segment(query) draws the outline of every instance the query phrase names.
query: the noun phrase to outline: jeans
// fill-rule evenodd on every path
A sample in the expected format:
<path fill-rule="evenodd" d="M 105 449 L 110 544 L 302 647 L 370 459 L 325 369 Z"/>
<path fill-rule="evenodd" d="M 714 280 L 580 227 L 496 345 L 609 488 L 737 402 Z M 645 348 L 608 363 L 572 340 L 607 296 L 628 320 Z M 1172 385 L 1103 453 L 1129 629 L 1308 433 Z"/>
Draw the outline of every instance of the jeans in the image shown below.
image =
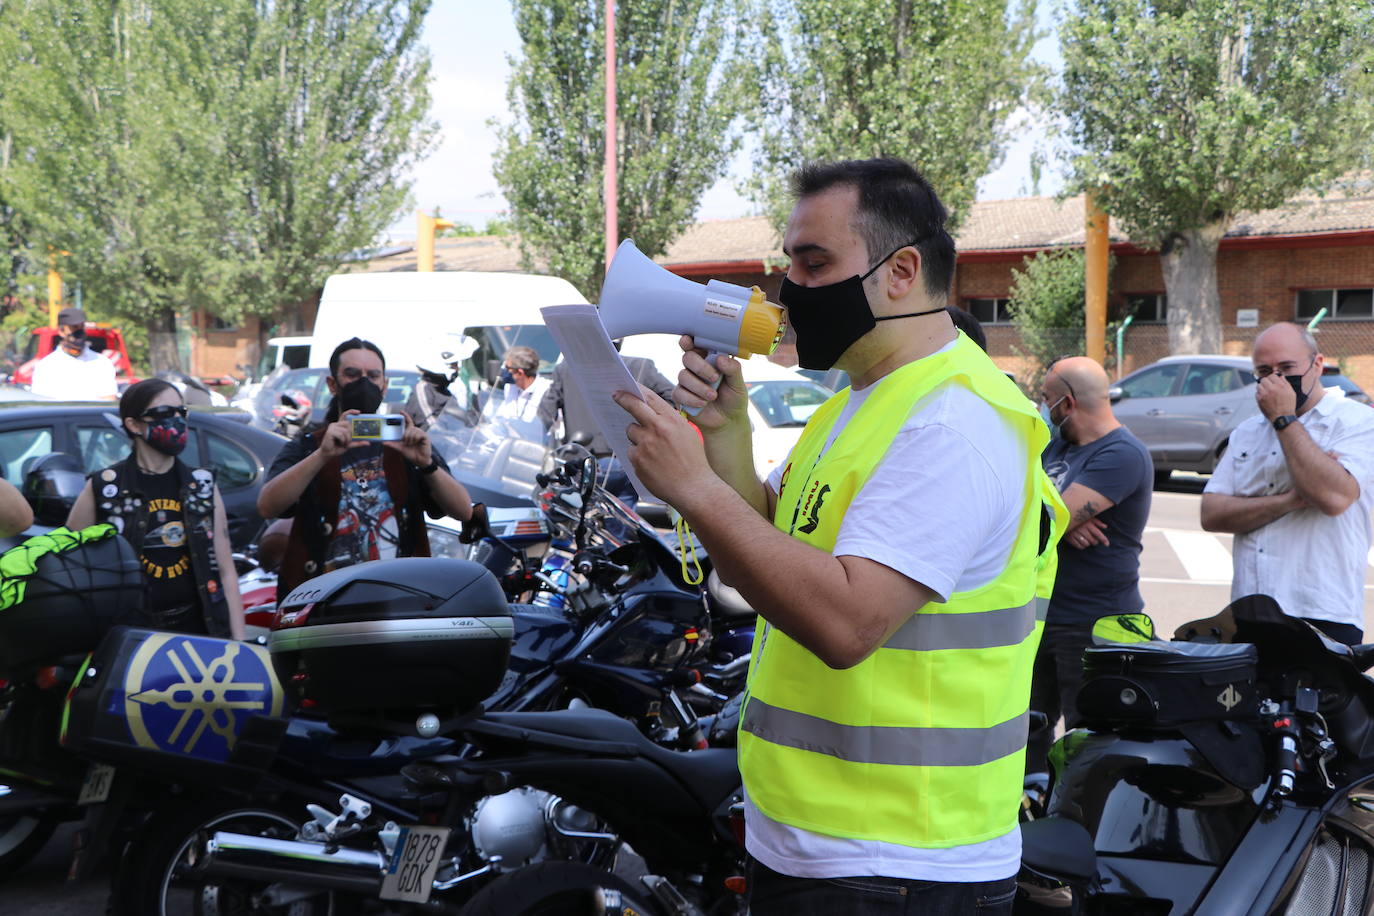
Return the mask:
<path fill-rule="evenodd" d="M 1067 728 L 1075 728 L 1077 721 L 1076 696 L 1082 682 L 1082 651 L 1092 644 L 1093 622 L 1062 624 L 1049 623 L 1045 626 L 1034 663 L 1030 700 L 1030 708 L 1045 714 L 1049 721 L 1047 727 L 1030 735 L 1027 747 L 1025 773 L 1048 772 L 1047 754 L 1054 741 L 1054 726 L 1062 714 Z"/>
<path fill-rule="evenodd" d="M 960 914 L 985 914 L 989 916 L 1010 916 L 1016 892 L 1015 876 L 988 882 L 960 883 L 879 877 L 799 878 L 780 874 L 751 859 L 749 869 L 749 916 L 918 916 L 956 916 Z"/>

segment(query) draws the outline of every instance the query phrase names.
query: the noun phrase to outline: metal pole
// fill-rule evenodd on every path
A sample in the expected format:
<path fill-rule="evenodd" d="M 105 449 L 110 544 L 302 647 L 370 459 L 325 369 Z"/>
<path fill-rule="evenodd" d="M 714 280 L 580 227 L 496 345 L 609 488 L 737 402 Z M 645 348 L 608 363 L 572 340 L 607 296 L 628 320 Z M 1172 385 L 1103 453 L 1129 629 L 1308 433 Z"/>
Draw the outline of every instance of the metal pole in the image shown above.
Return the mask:
<path fill-rule="evenodd" d="M 1116 334 L 1116 342 L 1117 378 L 1118 382 L 1123 376 L 1124 356 L 1124 337 L 1127 329 L 1133 321 L 1133 315 L 1128 315 L 1118 328 Z"/>
<path fill-rule="evenodd" d="M 605 266 L 608 270 L 618 245 L 617 135 L 616 110 L 616 68 L 615 5 L 614 0 L 605 0 L 606 37 L 605 49 L 605 150 L 603 195 L 605 203 Z"/>
<path fill-rule="evenodd" d="M 1105 343 L 1107 280 L 1109 237 L 1108 232 L 1109 216 L 1097 206 L 1094 192 L 1090 191 L 1084 197 L 1085 229 L 1085 313 L 1086 355 L 1100 364 L 1105 364 Z"/>

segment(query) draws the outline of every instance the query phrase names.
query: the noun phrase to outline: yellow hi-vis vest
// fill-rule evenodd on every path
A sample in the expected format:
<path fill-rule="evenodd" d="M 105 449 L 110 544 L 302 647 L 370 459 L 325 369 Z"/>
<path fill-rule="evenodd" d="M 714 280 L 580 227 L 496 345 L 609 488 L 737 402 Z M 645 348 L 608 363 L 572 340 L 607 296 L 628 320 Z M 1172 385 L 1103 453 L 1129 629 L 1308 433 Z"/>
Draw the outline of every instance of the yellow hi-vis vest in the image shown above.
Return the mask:
<path fill-rule="evenodd" d="M 791 456 L 775 512 L 774 525 L 813 546 L 832 551 L 847 509 L 919 402 L 945 383 L 965 386 L 992 405 L 1027 442 L 1025 499 L 1020 527 L 1005 569 L 989 584 L 922 607 L 880 648 L 851 669 L 833 670 L 810 651 L 761 619 L 757 631 L 739 737 L 739 764 L 751 801 L 772 820 L 822 834 L 929 848 L 963 845 L 995 838 L 1015 828 L 1022 789 L 1031 673 L 1056 568 L 1056 544 L 1068 522 L 1067 509 L 1039 463 L 1049 432 L 1032 404 L 974 343 L 960 333 L 956 346 L 893 371 L 858 409 L 824 455 L 817 459 L 848 397 L 848 389 L 831 398 L 812 416 Z"/>

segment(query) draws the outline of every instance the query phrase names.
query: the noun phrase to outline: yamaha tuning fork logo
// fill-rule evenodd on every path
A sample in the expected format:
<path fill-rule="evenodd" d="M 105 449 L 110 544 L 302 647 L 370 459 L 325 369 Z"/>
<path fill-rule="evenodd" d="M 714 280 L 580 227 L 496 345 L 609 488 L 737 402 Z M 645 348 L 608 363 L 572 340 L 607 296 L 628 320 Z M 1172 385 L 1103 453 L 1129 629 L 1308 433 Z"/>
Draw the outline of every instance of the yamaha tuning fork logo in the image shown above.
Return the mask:
<path fill-rule="evenodd" d="M 280 715 L 284 698 L 265 649 L 235 641 L 159 633 L 148 636 L 132 657 L 124 685 L 124 713 L 134 740 L 142 747 L 212 761 L 227 761 L 239 731 L 252 715 Z"/>

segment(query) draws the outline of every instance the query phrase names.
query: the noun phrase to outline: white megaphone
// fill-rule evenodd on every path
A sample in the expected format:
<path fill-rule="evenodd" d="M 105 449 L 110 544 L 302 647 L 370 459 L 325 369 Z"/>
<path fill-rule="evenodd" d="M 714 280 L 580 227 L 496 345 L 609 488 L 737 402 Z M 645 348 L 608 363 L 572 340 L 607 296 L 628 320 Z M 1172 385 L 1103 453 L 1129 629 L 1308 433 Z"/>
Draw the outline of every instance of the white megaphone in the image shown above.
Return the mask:
<path fill-rule="evenodd" d="M 711 362 L 718 353 L 748 358 L 754 354 L 770 354 L 776 349 L 785 329 L 782 307 L 769 302 L 759 287 L 747 288 L 714 279 L 704 285 L 675 275 L 652 261 L 637 249 L 631 239 L 619 245 L 602 287 L 599 304 L 600 318 L 609 336 L 615 338 L 647 333 L 690 334 L 698 346 L 707 350 Z"/>

